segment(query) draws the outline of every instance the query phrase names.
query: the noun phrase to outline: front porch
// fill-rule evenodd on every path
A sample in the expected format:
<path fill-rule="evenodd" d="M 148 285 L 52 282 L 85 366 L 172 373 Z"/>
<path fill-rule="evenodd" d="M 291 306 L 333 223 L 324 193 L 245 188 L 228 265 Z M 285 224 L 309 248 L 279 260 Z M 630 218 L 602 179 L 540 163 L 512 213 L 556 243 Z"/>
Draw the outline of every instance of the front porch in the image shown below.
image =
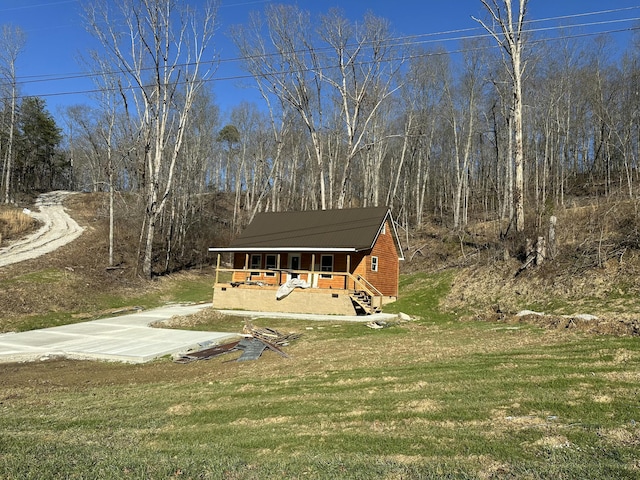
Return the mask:
<path fill-rule="evenodd" d="M 243 269 L 221 268 L 219 265 L 216 269 L 216 277 L 213 296 L 213 307 L 221 309 L 255 310 L 273 312 L 343 315 L 366 315 L 380 312 L 384 304 L 395 301 L 396 297 L 389 297 L 384 295 L 362 277 L 348 272 L 278 269 Z M 280 286 L 292 278 L 307 282 L 308 288 L 296 288 L 284 298 L 277 299 L 276 294 Z M 232 281 L 220 281 L 220 274 L 228 278 Z"/>

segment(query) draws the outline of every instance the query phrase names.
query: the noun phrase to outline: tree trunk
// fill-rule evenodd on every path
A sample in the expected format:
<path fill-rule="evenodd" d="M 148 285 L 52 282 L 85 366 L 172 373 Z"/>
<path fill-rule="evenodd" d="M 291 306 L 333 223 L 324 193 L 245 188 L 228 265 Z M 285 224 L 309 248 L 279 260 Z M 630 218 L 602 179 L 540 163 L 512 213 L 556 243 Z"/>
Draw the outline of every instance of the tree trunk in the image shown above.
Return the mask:
<path fill-rule="evenodd" d="M 516 231 L 522 232 L 524 228 L 524 154 L 522 107 L 522 80 L 524 67 L 522 63 L 522 53 L 524 42 L 523 36 L 524 32 L 524 21 L 528 0 L 518 0 L 518 11 L 517 21 L 513 22 L 512 0 L 480 0 L 500 29 L 500 33 L 496 30 L 487 26 L 484 22 L 476 19 L 489 33 L 503 49 L 504 54 L 509 58 L 510 67 L 509 72 L 512 82 L 512 111 L 514 143 L 514 171 L 515 175 L 512 201 L 514 210 Z"/>
<path fill-rule="evenodd" d="M 13 149 L 15 125 L 16 109 L 16 93 L 15 78 L 12 87 L 10 126 L 5 165 L 5 175 L 6 173 L 5 182 L 5 204 L 10 203 L 11 181 L 13 166 L 12 162 L 13 158 Z"/>
<path fill-rule="evenodd" d="M 111 268 L 114 264 L 114 197 L 113 176 L 113 172 L 111 167 L 109 170 L 109 247 L 108 262 Z"/>
<path fill-rule="evenodd" d="M 144 255 L 143 259 L 142 270 L 145 277 L 151 278 L 153 273 L 152 268 L 153 253 L 154 249 L 153 246 L 155 231 L 156 216 L 148 218 L 147 227 L 145 233 Z"/>
<path fill-rule="evenodd" d="M 153 247 L 156 224 L 172 191 L 177 161 L 180 155 L 185 131 L 196 94 L 208 74 L 200 76 L 199 69 L 213 33 L 216 10 L 210 2 L 200 11 L 181 9 L 173 0 L 127 0 L 119 3 L 113 12 L 104 2 L 96 1 L 86 9 L 89 25 L 109 56 L 103 63 L 107 67 L 111 64 L 111 71 L 124 72 L 118 81 L 124 83 L 123 93 L 124 107 L 129 120 L 136 118 L 139 123 L 138 136 L 144 138 L 144 162 L 143 171 L 146 178 L 146 207 L 141 238 L 145 240 L 141 271 L 149 278 L 152 274 Z M 136 109 L 135 115 L 128 115 L 130 106 Z"/>
<path fill-rule="evenodd" d="M 513 197 L 515 212 L 515 223 L 516 231 L 520 232 L 524 231 L 524 223 L 525 219 L 524 210 L 524 153 L 522 109 L 522 89 L 521 80 L 520 49 L 512 56 L 514 75 L 514 92 L 513 105 L 514 113 L 513 117 L 514 121 L 515 151 L 514 167 L 515 173 L 515 177 Z"/>

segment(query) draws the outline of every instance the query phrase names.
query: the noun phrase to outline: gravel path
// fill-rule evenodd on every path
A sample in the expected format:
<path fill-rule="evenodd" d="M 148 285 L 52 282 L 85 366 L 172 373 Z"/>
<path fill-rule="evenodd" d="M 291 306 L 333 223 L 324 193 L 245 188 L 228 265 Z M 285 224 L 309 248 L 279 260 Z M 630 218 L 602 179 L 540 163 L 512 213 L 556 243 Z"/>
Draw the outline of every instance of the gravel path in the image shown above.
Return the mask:
<path fill-rule="evenodd" d="M 0 249 L 0 267 L 32 259 L 51 252 L 64 245 L 71 242 L 81 235 L 84 229 L 77 224 L 66 212 L 62 204 L 64 200 L 76 192 L 55 191 L 40 195 L 36 201 L 35 206 L 40 212 L 28 212 L 31 216 L 39 221 L 42 225 L 38 231 L 31 235 L 15 242 L 8 246 Z"/>

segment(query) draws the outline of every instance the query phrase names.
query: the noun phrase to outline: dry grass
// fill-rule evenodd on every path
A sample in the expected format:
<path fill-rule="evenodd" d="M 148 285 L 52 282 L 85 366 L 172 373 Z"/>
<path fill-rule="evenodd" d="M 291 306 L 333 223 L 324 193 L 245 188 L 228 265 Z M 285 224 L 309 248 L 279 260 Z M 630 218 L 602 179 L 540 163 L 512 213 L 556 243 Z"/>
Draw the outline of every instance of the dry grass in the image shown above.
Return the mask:
<path fill-rule="evenodd" d="M 32 231 L 37 228 L 38 222 L 32 217 L 24 213 L 22 209 L 4 206 L 0 208 L 0 246 L 4 242 L 17 239 Z"/>
<path fill-rule="evenodd" d="M 551 329 L 575 329 L 595 334 L 640 335 L 640 284 L 636 280 L 640 274 L 640 204 L 636 201 L 600 198 L 570 200 L 564 208 L 557 207 L 538 220 L 539 228 L 533 226 L 535 216 L 529 211 L 530 224 L 523 234 L 512 234 L 507 238 L 499 238 L 506 226 L 498 221 L 484 221 L 471 224 L 465 231 L 456 235 L 432 223 L 413 235 L 406 250 L 409 261 L 404 269 L 411 272 L 448 270 L 456 272 L 451 291 L 442 302 L 443 309 L 468 319 L 499 321 L 513 323 L 533 323 Z M 548 218 L 552 212 L 557 218 L 556 230 L 557 252 L 553 258 L 548 257 L 542 266 L 534 266 L 519 272 L 523 262 L 525 238 L 547 237 L 548 232 Z M 544 317 L 515 318 L 514 314 L 522 310 L 531 310 L 548 314 Z M 597 316 L 595 321 L 578 319 L 578 313 Z"/>

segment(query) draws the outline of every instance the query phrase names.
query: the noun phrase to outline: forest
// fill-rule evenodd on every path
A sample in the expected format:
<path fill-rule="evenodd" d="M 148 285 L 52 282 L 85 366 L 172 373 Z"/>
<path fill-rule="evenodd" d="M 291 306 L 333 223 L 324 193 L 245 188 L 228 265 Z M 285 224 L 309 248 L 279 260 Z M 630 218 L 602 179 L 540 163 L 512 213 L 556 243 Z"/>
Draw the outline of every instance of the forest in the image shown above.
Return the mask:
<path fill-rule="evenodd" d="M 87 53 L 87 64 L 98 91 L 90 104 L 70 106 L 57 121 L 48 111 L 44 99 L 22 96 L 16 64 L 26 39 L 19 27 L 3 26 L 0 41 L 0 115 L 1 201 L 11 204 L 24 193 L 60 189 L 106 192 L 113 236 L 124 230 L 138 237 L 140 269 L 147 277 L 197 263 L 204 247 L 229 240 L 259 212 L 389 205 L 402 231 L 415 231 L 434 221 L 457 233 L 476 221 L 500 221 L 500 238 L 545 228 L 554 211 L 582 198 L 631 199 L 637 197 L 640 130 L 640 38 L 635 30 L 628 33 L 629 43 L 621 49 L 613 34 L 587 35 L 578 28 L 546 32 L 527 16 L 527 0 L 480 0 L 488 15 L 477 21 L 481 33 L 461 39 L 455 51 L 398 35 L 388 20 L 368 14 L 354 22 L 336 8 L 316 17 L 296 5 L 272 4 L 253 14 L 249 23 L 231 27 L 231 35 L 263 101 L 259 104 L 240 101 L 224 120 L 215 101 L 215 61 L 209 50 L 216 43 L 217 5 L 213 2 L 200 9 L 169 0 L 106 2 L 97 0 L 87 5 L 84 21 L 103 49 Z"/>

